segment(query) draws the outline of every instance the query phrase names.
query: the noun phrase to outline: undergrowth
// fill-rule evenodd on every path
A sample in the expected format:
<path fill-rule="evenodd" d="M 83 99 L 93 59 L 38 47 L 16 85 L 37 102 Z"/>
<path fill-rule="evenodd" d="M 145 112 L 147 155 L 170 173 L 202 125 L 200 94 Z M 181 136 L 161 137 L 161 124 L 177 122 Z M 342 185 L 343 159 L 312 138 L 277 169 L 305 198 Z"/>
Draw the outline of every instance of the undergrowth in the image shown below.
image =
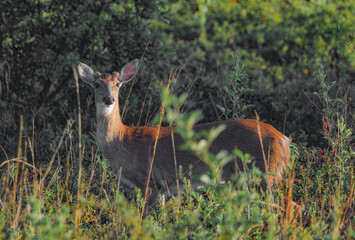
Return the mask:
<path fill-rule="evenodd" d="M 35 140 L 30 136 L 22 136 L 23 124 L 21 120 L 20 140 L 18 144 L 18 156 L 13 159 L 6 159 L 1 163 L 2 173 L 0 180 L 0 238 L 5 239 L 158 239 L 274 239 L 278 238 L 295 239 L 346 239 L 355 238 L 355 216 L 354 139 L 351 119 L 346 118 L 346 101 L 330 98 L 329 91 L 333 85 L 326 82 L 324 74 L 319 73 L 321 88 L 317 94 L 321 102 L 323 129 L 323 135 L 329 146 L 324 149 L 308 147 L 304 145 L 292 143 L 292 154 L 285 177 L 272 192 L 262 190 L 259 186 L 260 181 L 268 176 L 252 166 L 247 172 L 239 172 L 228 182 L 221 182 L 222 166 L 237 156 L 247 163 L 251 160 L 250 156 L 237 151 L 230 155 L 223 151 L 214 156 L 207 151 L 222 128 L 218 128 L 196 135 L 191 127 L 201 118 L 201 113 L 195 111 L 185 116 L 178 111 L 187 95 L 175 96 L 164 90 L 161 97 L 166 107 L 166 119 L 176 125 L 186 142 L 185 149 L 193 152 L 211 168 L 210 173 L 201 176 L 201 181 L 207 184 L 196 189 L 192 188 L 188 176 L 182 179 L 186 190 L 166 200 L 160 199 L 159 204 L 142 219 L 140 215 L 143 204 L 143 195 L 139 190 L 132 191 L 120 188 L 119 179 L 112 174 L 107 160 L 102 157 L 91 137 L 83 136 L 83 147 L 79 147 L 79 140 L 73 138 L 74 121 L 69 121 L 54 148 L 50 163 L 45 166 L 37 166 L 33 145 Z M 235 105 L 237 112 L 224 112 L 223 114 L 241 115 L 240 106 Z M 81 156 L 84 161 L 82 170 L 79 163 Z"/>

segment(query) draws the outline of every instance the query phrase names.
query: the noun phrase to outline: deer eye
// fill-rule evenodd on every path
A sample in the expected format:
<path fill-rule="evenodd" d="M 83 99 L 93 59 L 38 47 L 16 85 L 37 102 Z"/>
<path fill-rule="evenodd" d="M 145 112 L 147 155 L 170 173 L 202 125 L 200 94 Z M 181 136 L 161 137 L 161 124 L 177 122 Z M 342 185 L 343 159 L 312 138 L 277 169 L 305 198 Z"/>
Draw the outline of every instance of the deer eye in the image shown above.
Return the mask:
<path fill-rule="evenodd" d="M 118 83 L 117 82 L 116 87 L 120 87 L 120 83 Z"/>

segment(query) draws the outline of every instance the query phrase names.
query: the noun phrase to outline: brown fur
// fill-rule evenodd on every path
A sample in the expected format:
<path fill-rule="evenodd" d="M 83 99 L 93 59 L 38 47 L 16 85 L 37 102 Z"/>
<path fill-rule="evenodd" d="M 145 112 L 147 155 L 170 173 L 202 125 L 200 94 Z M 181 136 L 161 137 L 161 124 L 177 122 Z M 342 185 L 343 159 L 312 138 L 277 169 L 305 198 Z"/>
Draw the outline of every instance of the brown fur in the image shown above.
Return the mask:
<path fill-rule="evenodd" d="M 123 185 L 139 187 L 144 191 L 154 150 L 155 140 L 158 139 L 149 187 L 152 191 L 151 202 L 155 200 L 159 193 L 177 192 L 174 158 L 176 157 L 177 165 L 182 167 L 183 173 L 187 174 L 191 169 L 192 175 L 200 175 L 210 170 L 207 166 L 192 153 L 180 150 L 179 146 L 184 142 L 179 135 L 174 133 L 174 128 L 166 127 L 160 128 L 158 137 L 158 127 L 128 127 L 121 122 L 118 98 L 120 85 L 133 77 L 137 68 L 137 61 L 133 61 L 122 68 L 121 77 L 118 73 L 110 74 L 94 73 L 86 64 L 79 64 L 79 74 L 83 80 L 92 86 L 97 85 L 95 92 L 95 100 L 97 111 L 97 137 L 101 151 L 110 162 L 116 174 L 120 174 Z M 231 152 L 235 149 L 239 149 L 244 153 L 252 154 L 256 166 L 263 171 L 269 171 L 275 173 L 280 179 L 290 157 L 290 152 L 287 138 L 270 125 L 254 120 L 230 120 L 226 121 L 202 124 L 193 127 L 196 132 L 209 129 L 222 124 L 226 127 L 212 144 L 210 149 L 211 153 L 216 154 L 223 149 Z M 235 162 L 230 162 L 223 168 L 223 179 L 227 181 L 236 170 Z M 107 103 L 103 104 L 103 99 L 108 96 L 114 100 L 113 104 Z M 274 182 L 273 177 L 269 175 L 268 181 L 271 186 Z M 237 160 L 237 168 L 243 170 L 243 165 Z M 202 184 L 197 180 L 192 180 L 193 185 Z"/>

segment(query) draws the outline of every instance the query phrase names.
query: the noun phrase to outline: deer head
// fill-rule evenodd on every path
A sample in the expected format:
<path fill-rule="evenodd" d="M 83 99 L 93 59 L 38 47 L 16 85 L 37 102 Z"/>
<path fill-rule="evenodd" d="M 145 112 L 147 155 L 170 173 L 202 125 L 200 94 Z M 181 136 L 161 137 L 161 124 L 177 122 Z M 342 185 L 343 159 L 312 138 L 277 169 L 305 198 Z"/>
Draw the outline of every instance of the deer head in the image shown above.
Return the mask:
<path fill-rule="evenodd" d="M 108 116 L 111 114 L 115 104 L 118 104 L 118 97 L 119 89 L 121 85 L 128 82 L 132 80 L 137 71 L 138 67 L 138 60 L 136 59 L 126 64 L 121 70 L 121 73 L 113 72 L 112 74 L 96 72 L 96 73 L 87 65 L 83 63 L 78 63 L 78 70 L 80 78 L 86 83 L 90 85 L 95 91 L 95 102 L 96 106 L 97 114 L 103 116 Z"/>

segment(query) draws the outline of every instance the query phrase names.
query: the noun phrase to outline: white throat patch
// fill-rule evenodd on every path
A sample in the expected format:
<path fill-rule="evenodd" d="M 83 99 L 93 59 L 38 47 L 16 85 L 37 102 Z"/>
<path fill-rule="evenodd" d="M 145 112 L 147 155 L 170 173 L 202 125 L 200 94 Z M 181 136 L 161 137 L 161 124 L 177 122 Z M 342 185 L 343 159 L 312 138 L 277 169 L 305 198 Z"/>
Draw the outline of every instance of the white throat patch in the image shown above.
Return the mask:
<path fill-rule="evenodd" d="M 113 109 L 116 103 L 114 102 L 113 104 L 109 105 L 109 106 L 103 103 L 96 104 L 96 110 L 98 115 L 107 117 L 111 115 Z"/>

